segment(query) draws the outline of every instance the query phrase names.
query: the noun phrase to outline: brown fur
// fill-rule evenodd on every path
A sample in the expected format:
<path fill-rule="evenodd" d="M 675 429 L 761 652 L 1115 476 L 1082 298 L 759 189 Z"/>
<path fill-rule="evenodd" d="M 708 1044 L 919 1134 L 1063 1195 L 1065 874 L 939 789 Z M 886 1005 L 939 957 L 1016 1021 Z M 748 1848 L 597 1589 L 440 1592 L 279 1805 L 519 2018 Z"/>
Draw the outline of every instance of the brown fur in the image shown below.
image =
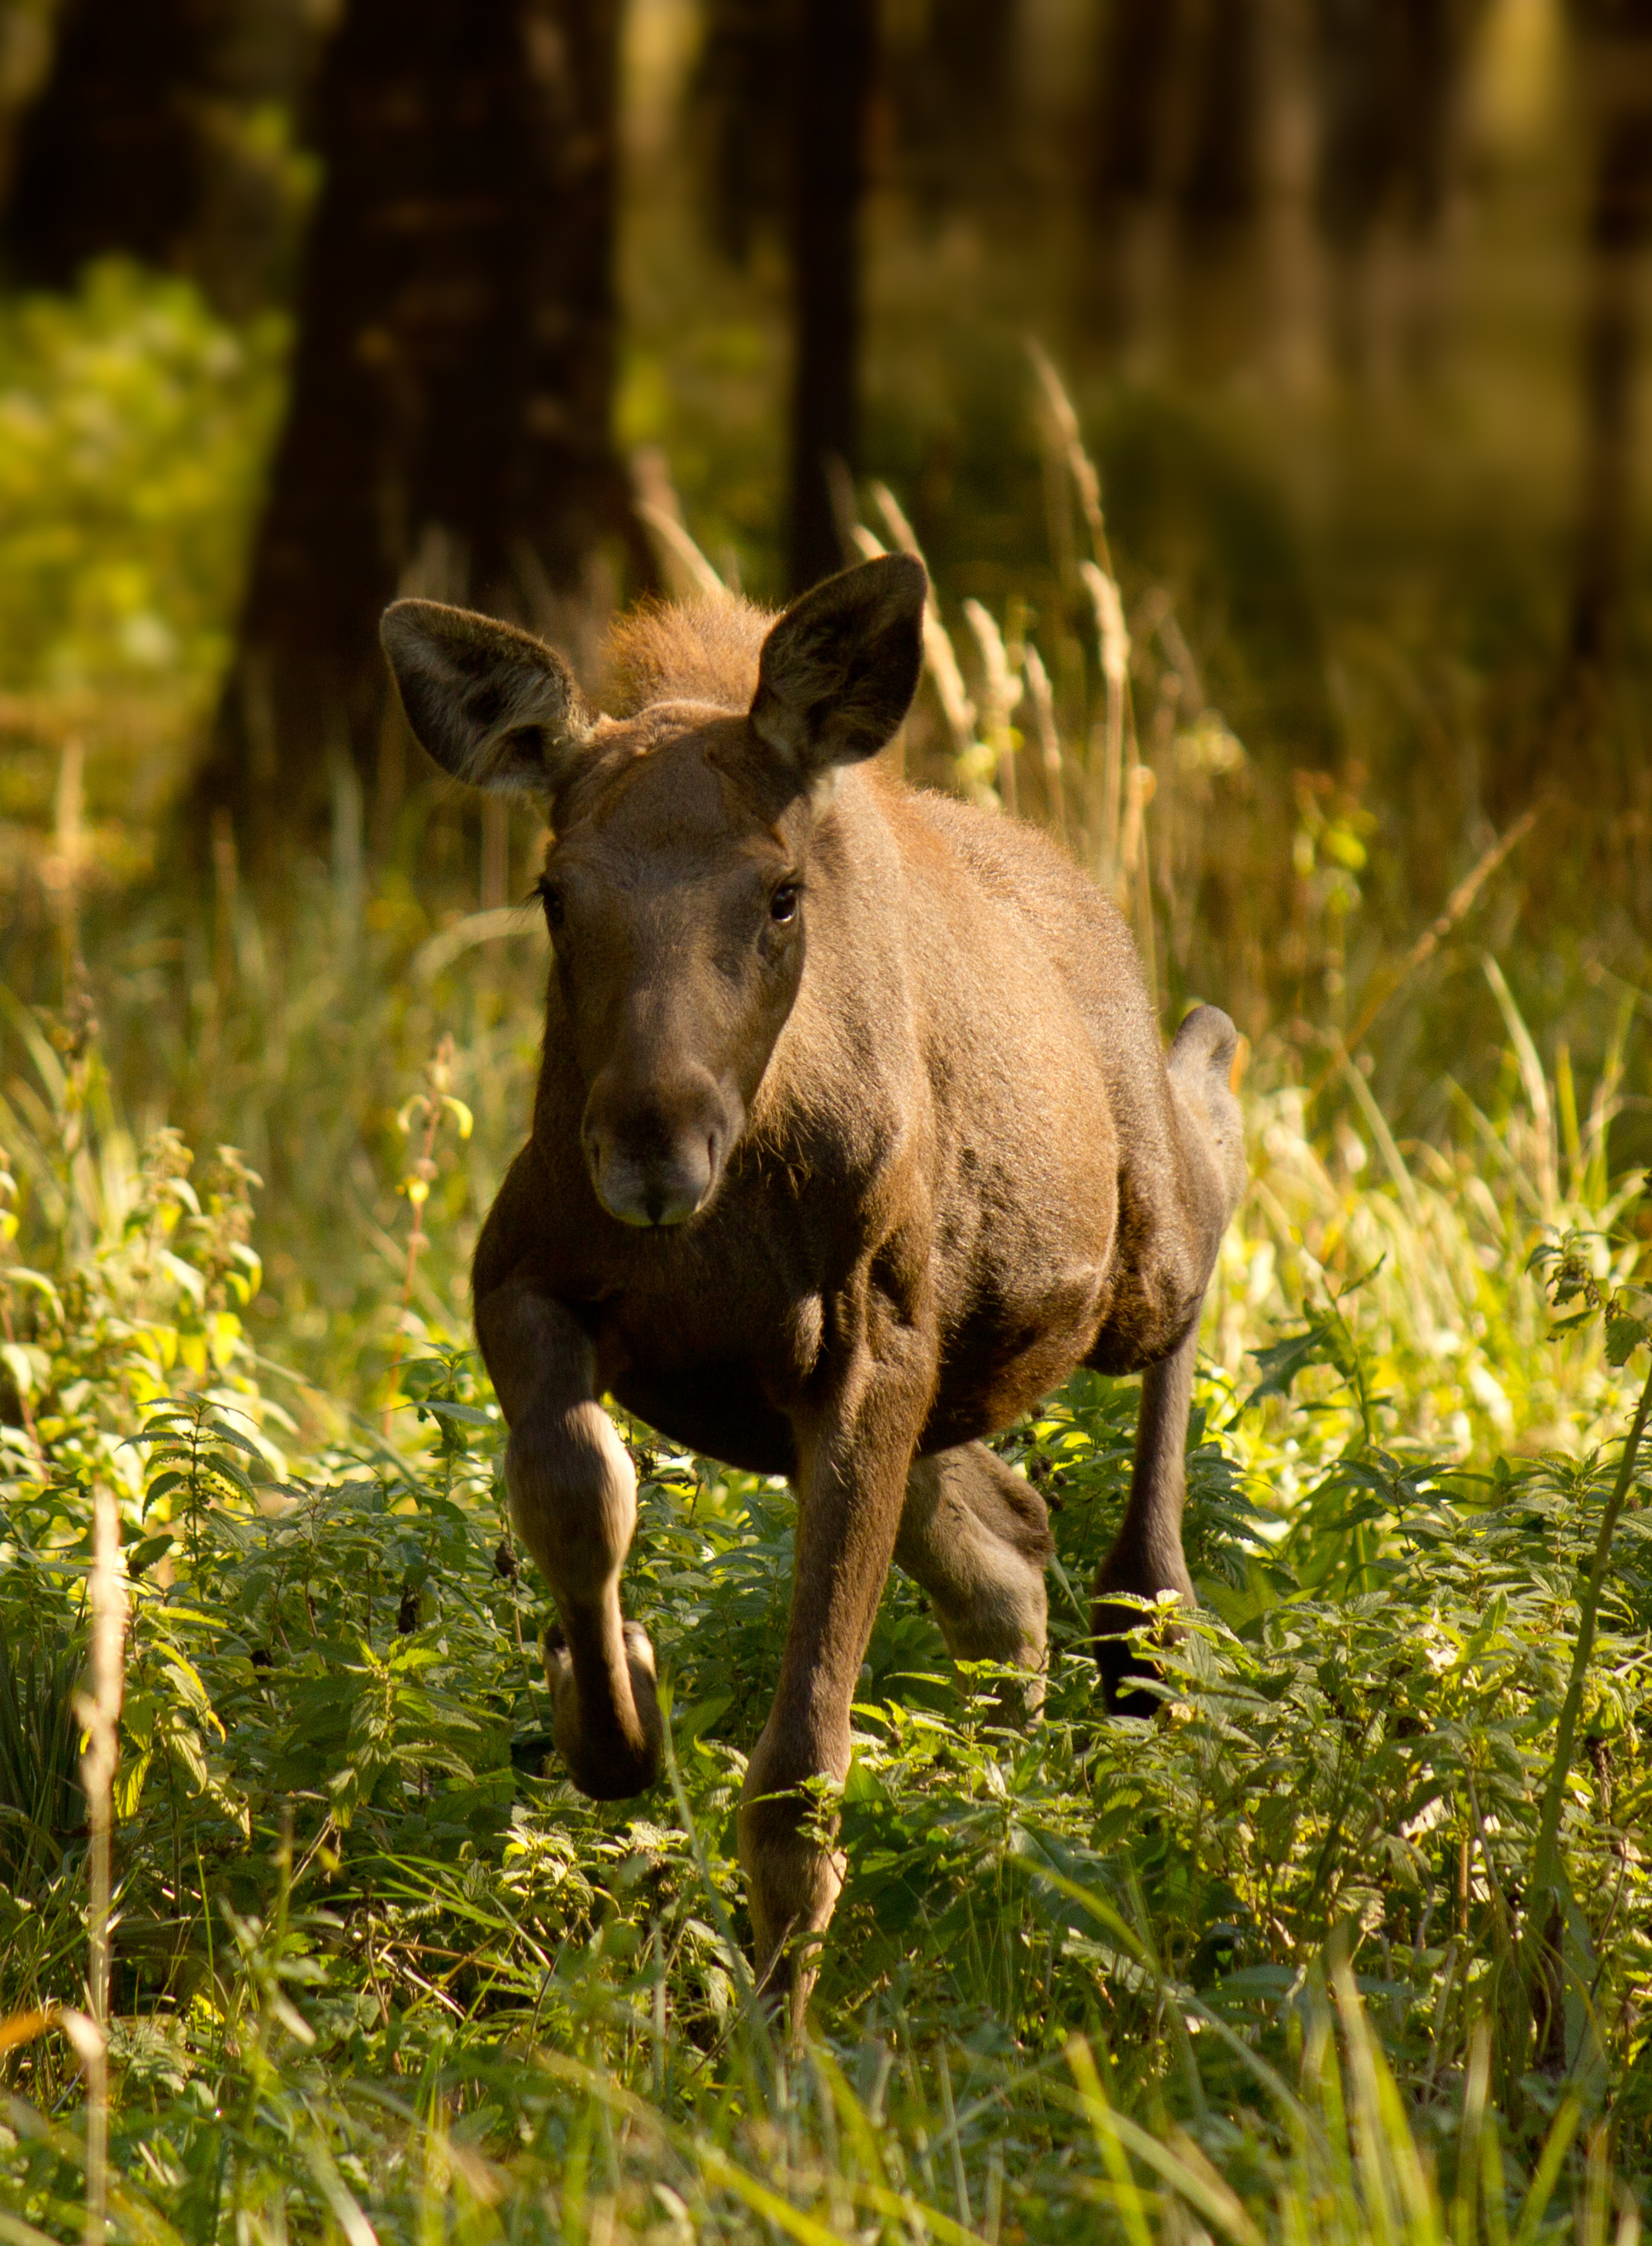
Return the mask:
<path fill-rule="evenodd" d="M 651 602 L 615 622 L 604 650 L 603 671 L 609 684 L 609 705 L 618 716 L 631 716 L 655 702 L 691 700 L 740 713 L 749 709 L 755 692 L 761 645 L 775 617 L 744 601 L 704 602 L 691 609 Z"/>
<path fill-rule="evenodd" d="M 452 764 L 506 774 L 545 800 L 557 835 L 546 862 L 557 957 L 532 1131 L 485 1225 L 473 1273 L 479 1337 L 512 1432 L 506 1466 L 514 1516 L 555 1595 L 564 1636 L 548 1654 L 561 1746 L 578 1784 L 602 1796 L 636 1792 L 657 1773 L 660 1722 L 646 1635 L 622 1619 L 618 1579 L 636 1517 L 634 1471 L 600 1401 L 605 1392 L 685 1446 L 795 1482 L 799 1501 L 792 1610 L 775 1705 L 749 1765 L 740 1834 L 762 1969 L 801 2004 L 842 1876 L 838 1856 L 809 1837 L 804 1786 L 847 1769 L 850 1700 L 891 1557 L 924 1584 L 955 1656 L 1019 1666 L 1010 1712 L 1036 1710 L 1044 1650 L 1047 1520 L 1039 1496 L 981 1446 L 1081 1363 L 1148 1372 L 1130 1511 L 1098 1585 L 1098 1630 L 1125 1631 L 1139 1616 L 1121 1596 L 1193 1595 L 1180 1546 L 1183 1447 L 1199 1305 L 1243 1174 L 1227 1018 L 1199 1009 L 1165 1060 L 1128 932 L 1113 906 L 1032 829 L 903 786 L 867 760 L 898 724 L 917 677 L 922 573 L 896 559 L 845 573 L 772 621 L 738 604 L 647 612 L 622 628 L 615 650 L 627 715 L 524 727 L 519 712 L 566 701 L 554 656 L 537 698 L 522 684 L 518 641 L 501 643 L 511 692 L 499 695 L 472 620 L 416 602 L 390 611 L 385 636 L 415 728 Z M 1122 1641 L 1104 1634 L 1104 1667 L 1118 1682 Z"/>

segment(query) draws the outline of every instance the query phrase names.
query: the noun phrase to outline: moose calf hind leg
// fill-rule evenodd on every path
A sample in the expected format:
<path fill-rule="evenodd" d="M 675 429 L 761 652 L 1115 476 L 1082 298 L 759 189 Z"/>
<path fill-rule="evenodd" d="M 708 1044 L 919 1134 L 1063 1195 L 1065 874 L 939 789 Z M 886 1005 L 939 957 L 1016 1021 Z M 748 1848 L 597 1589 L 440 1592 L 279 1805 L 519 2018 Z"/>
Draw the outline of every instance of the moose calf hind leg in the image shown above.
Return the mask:
<path fill-rule="evenodd" d="M 1140 1608 L 1119 1603 L 1117 1594 L 1156 1600 L 1167 1591 L 1188 1607 L 1198 1603 L 1181 1546 L 1186 1439 L 1198 1344 L 1199 1310 L 1176 1349 L 1145 1373 L 1130 1498 L 1118 1535 L 1097 1574 L 1092 1624 L 1107 1705 L 1121 1713 L 1148 1714 L 1157 1704 L 1151 1692 L 1127 1690 L 1127 1678 L 1153 1673 L 1152 1664 L 1132 1655 L 1127 1633 L 1149 1619 Z M 1245 1170 L 1241 1112 L 1231 1082 L 1238 1041 L 1231 1020 L 1218 1009 L 1202 1005 L 1185 1019 L 1166 1057 L 1166 1070 L 1190 1188 L 1184 1245 L 1202 1299 L 1226 1229 L 1243 1190 Z"/>
<path fill-rule="evenodd" d="M 1045 1506 L 1039 1494 L 982 1444 L 973 1443 L 914 1461 L 894 1557 L 926 1593 L 955 1661 L 990 1661 L 1025 1671 L 1024 1684 L 1003 1684 L 997 1695 L 1005 1720 L 1023 1725 L 1034 1721 L 1043 1704 L 1047 1623 L 1045 1569 L 1053 1549 Z"/>
<path fill-rule="evenodd" d="M 1118 1603 L 1116 1594 L 1152 1600 L 1168 1591 L 1190 1608 L 1198 1603 L 1182 1548 L 1181 1525 L 1186 1485 L 1186 1445 L 1198 1341 L 1197 1321 L 1171 1356 L 1149 1369 L 1144 1377 L 1130 1500 L 1118 1536 L 1097 1573 L 1091 1623 L 1108 1709 L 1133 1715 L 1151 1714 L 1158 1704 L 1152 1693 L 1125 1689 L 1127 1676 L 1157 1673 L 1132 1651 L 1126 1634 L 1150 1620 L 1139 1607 Z"/>
<path fill-rule="evenodd" d="M 662 1759 L 663 1719 L 658 1708 L 656 1663 L 651 1642 L 641 1623 L 626 1619 L 620 1627 L 628 1682 L 637 1719 L 634 1734 L 605 1740 L 602 1725 L 586 1721 L 568 1634 L 560 1621 L 545 1630 L 542 1644 L 545 1674 L 554 1703 L 553 1737 L 575 1786 L 591 1800 L 625 1800 L 647 1790 L 658 1777 Z"/>

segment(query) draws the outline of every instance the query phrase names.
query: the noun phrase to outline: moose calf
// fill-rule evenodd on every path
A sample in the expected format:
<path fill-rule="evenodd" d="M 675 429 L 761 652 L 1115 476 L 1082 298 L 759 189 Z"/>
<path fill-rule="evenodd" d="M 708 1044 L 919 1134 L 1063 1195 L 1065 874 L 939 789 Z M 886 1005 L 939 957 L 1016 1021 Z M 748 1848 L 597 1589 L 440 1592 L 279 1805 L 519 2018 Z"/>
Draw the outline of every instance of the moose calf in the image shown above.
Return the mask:
<path fill-rule="evenodd" d="M 560 657 L 521 630 L 424 600 L 398 601 L 382 636 L 411 729 L 439 765 L 470 785 L 533 797 L 554 830 L 540 887 L 555 958 L 532 1129 L 485 1224 L 473 1269 L 478 1338 L 511 1431 L 506 1467 L 514 1521 L 553 1591 L 561 1625 L 547 1652 L 558 1746 L 576 1784 L 598 1799 L 634 1795 L 658 1775 L 662 1728 L 649 1637 L 622 1613 L 619 1579 L 636 1516 L 634 1467 L 601 1401 L 606 1393 L 683 1446 L 794 1484 L 798 1504 L 794 1589 L 777 1695 L 748 1766 L 739 1830 L 761 1975 L 799 2023 L 844 1870 L 810 1813 L 806 1782 L 846 1773 L 852 1695 L 892 1559 L 927 1591 L 954 1656 L 1020 1666 L 1036 1708 L 1045 1650 L 1048 1522 L 1039 1495 L 982 1446 L 1079 1365 L 1146 1374 L 1129 1507 L 1097 1584 L 1098 1655 L 1116 1688 L 1136 1610 L 1118 1594 L 1193 1596 L 1180 1544 L 1186 1434 L 1200 1306 L 1244 1176 L 1231 1023 L 1200 1007 L 1164 1056 L 1130 936 L 1116 909 L 1034 829 L 901 782 L 872 760 L 899 728 L 920 679 L 926 577 L 917 561 L 892 555 L 845 571 L 772 617 L 740 602 L 644 611 L 616 630 L 615 715 L 592 711 Z"/>

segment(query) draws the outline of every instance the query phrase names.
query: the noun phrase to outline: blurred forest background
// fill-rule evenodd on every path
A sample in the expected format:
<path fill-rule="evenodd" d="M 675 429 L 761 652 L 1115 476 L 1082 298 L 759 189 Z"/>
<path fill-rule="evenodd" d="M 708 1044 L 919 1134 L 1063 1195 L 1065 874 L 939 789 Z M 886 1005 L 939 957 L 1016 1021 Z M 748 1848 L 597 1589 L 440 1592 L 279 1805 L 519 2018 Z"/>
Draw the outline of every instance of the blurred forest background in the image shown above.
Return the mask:
<path fill-rule="evenodd" d="M 1132 900 L 1166 1004 L 1206 994 L 1305 1070 L 1357 1031 L 1416 942 L 1434 1004 L 1389 1006 L 1367 1069 L 1408 1129 L 1439 1124 L 1443 1086 L 1511 1065 L 1479 950 L 1503 952 L 1537 1031 L 1599 1064 L 1652 921 L 1646 299 L 1652 211 L 1652 10 L 1644 0 L 2 0 L 0 19 L 0 943 L 22 996 L 59 1001 L 65 918 L 133 929 L 134 895 L 173 901 L 122 969 L 138 996 L 253 883 L 270 911 L 317 879 L 384 915 L 398 878 L 429 925 L 506 905 L 532 877 L 533 821 L 439 793 L 389 700 L 373 627 L 398 590 L 467 600 L 555 636 L 591 674 L 615 602 L 721 577 L 777 602 L 880 536 L 921 545 L 956 643 L 908 730 L 908 767 L 1048 818 L 1098 863 L 1104 841 L 1084 811 L 1112 659 L 1126 661 L 1129 782 L 1103 869 Z M 1081 441 L 1093 459 L 1127 643 L 1096 609 L 1084 489 L 1067 474 Z M 1615 1123 L 1614 1170 L 1652 1138 L 1633 1095 Z"/>

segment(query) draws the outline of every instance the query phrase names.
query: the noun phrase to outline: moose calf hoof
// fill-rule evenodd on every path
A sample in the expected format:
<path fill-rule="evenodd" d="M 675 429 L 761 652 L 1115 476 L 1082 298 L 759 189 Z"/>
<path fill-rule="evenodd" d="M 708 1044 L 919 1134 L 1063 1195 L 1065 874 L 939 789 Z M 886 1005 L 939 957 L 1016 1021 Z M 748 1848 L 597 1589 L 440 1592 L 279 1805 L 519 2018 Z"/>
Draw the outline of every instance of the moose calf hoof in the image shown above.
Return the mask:
<path fill-rule="evenodd" d="M 1030 1732 L 1040 1722 L 1046 1696 L 1047 1676 L 1045 1664 L 1042 1654 L 1036 1663 L 1030 1659 L 1014 1664 L 1019 1673 L 1013 1677 L 1000 1677 L 990 1688 L 991 1711 L 988 1719 L 993 1728 L 1018 1732 Z"/>
<path fill-rule="evenodd" d="M 790 2058 L 801 2058 L 806 2047 L 808 2011 L 820 1973 L 825 1936 L 817 1931 L 790 1939 L 768 1956 L 758 1970 L 756 1995 L 774 2034 L 782 2041 Z"/>
<path fill-rule="evenodd" d="M 1158 1620 L 1141 1606 L 1112 1601 L 1103 1591 L 1098 1596 L 1092 1610 L 1093 1649 L 1103 1685 L 1105 1706 L 1109 1713 L 1146 1718 L 1154 1715 L 1162 1704 L 1158 1695 L 1144 1688 L 1146 1684 L 1159 1682 L 1162 1673 L 1154 1659 L 1137 1650 L 1128 1633 L 1147 1627 L 1163 1642 L 1172 1642 L 1180 1633 L 1173 1619 Z M 1180 1596 L 1189 1606 L 1195 1602 L 1185 1592 Z M 1110 1586 L 1113 1590 L 1134 1587 Z"/>
<path fill-rule="evenodd" d="M 588 1707 L 581 1693 L 566 1636 L 559 1624 L 547 1626 L 543 1643 L 546 1677 L 554 1701 L 553 1737 L 574 1785 L 589 1798 L 603 1800 L 624 1800 L 647 1791 L 658 1780 L 663 1764 L 663 1721 L 657 1698 L 654 1654 L 646 1630 L 634 1620 L 622 1624 L 631 1705 L 628 1710 L 611 1690 L 603 1695 L 604 1705 Z"/>

